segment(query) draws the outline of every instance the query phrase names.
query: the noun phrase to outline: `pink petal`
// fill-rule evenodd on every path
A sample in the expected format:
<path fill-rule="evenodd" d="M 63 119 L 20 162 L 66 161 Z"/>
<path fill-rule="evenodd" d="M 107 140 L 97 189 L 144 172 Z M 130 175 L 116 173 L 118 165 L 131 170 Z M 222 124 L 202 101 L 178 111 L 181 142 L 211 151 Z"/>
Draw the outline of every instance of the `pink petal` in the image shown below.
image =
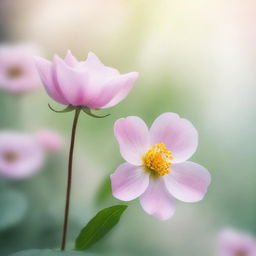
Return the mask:
<path fill-rule="evenodd" d="M 114 132 L 115 136 L 119 143 L 120 149 L 121 154 L 125 160 L 134 165 L 143 165 L 143 159 L 142 161 L 143 156 L 146 152 L 149 147 L 148 128 L 144 121 L 138 117 L 134 116 L 131 116 L 126 118 L 122 118 L 116 121 L 114 127 Z"/>
<path fill-rule="evenodd" d="M 71 52 L 69 49 L 64 60 L 66 64 L 70 66 L 71 67 L 75 67 L 79 63 L 76 58 Z"/>
<path fill-rule="evenodd" d="M 58 102 L 62 104 L 68 104 L 68 102 L 62 96 L 58 91 L 55 86 L 55 84 L 53 80 L 53 76 L 52 71 L 53 73 L 52 67 L 52 63 L 40 57 L 35 57 L 35 61 L 40 77 L 45 88 L 49 96 Z"/>
<path fill-rule="evenodd" d="M 77 64 L 77 66 L 73 68 L 69 66 L 61 59 L 57 56 L 55 56 L 54 61 L 54 66 L 56 73 L 56 78 L 59 89 L 67 99 L 70 105 L 79 106 L 79 105 L 86 106 L 90 108 L 101 108 L 101 106 L 106 104 L 110 99 L 112 91 L 111 88 L 105 94 L 101 93 L 104 80 L 102 73 L 95 74 L 95 72 L 91 70 L 87 69 L 83 66 L 81 66 L 81 62 Z M 96 77 L 96 80 L 93 78 Z"/>
<path fill-rule="evenodd" d="M 187 159 L 191 157 L 196 150 L 198 143 L 198 134 L 196 130 L 192 124 L 188 120 L 181 118 L 175 113 L 164 113 L 157 118 L 154 122 L 150 129 L 151 144 L 154 145 L 163 142 L 167 148 L 171 151 L 174 157 L 172 161 L 173 163 L 177 163 L 186 161 Z"/>
<path fill-rule="evenodd" d="M 80 62 L 76 69 L 84 72 L 88 74 L 88 83 L 87 88 L 88 86 L 87 94 L 89 91 L 90 96 L 86 102 L 86 105 L 91 108 L 94 109 L 102 108 L 107 104 L 122 90 L 123 86 L 128 85 L 127 79 L 131 78 L 125 75 L 120 75 L 119 71 L 113 68 L 105 66 L 99 59 L 95 54 L 90 52 L 86 61 L 84 62 Z"/>
<path fill-rule="evenodd" d="M 97 54 L 92 53 L 94 52 L 89 52 L 86 60 L 85 62 L 84 62 L 86 66 L 87 64 L 89 68 L 90 65 L 90 67 L 94 66 L 92 67 L 103 67 L 104 65 L 96 55 Z"/>
<path fill-rule="evenodd" d="M 140 197 L 140 201 L 141 205 L 146 212 L 151 215 L 161 220 L 166 220 L 170 218 L 174 215 L 176 208 L 176 200 L 171 196 L 167 190 L 163 181 L 161 177 L 156 179 L 150 179 L 150 183 L 147 189 Z"/>
<path fill-rule="evenodd" d="M 209 185 L 211 181 L 211 176 L 206 168 L 200 165 L 193 162 L 183 162 L 185 163 L 174 164 L 171 166 L 171 170 L 170 174 L 164 176 L 164 180 L 167 188 L 170 193 L 176 198 L 182 201 L 187 202 L 196 202 L 202 200 L 207 191 Z"/>
<path fill-rule="evenodd" d="M 134 199 L 140 196 L 146 189 L 149 183 L 149 175 L 144 171 L 142 167 L 140 167 L 134 166 L 128 163 L 122 163 L 111 176 L 111 179 L 113 196 L 120 200 L 127 201 L 133 200 Z"/>
<path fill-rule="evenodd" d="M 56 56 L 55 55 L 54 61 L 54 65 L 53 63 L 56 73 L 56 78 L 58 82 L 59 86 L 59 88 L 62 92 L 65 97 L 68 101 L 69 104 L 74 106 L 85 105 L 85 103 L 89 96 L 86 91 L 86 86 L 88 83 L 88 77 L 86 73 L 85 72 L 81 72 L 68 66 L 63 60 Z"/>
<path fill-rule="evenodd" d="M 135 80 L 137 77 L 137 75 L 135 71 L 134 73 L 130 73 L 116 76 L 109 80 L 109 81 L 102 85 L 102 88 L 98 91 L 98 95 L 95 95 L 95 97 L 91 99 L 91 100 L 88 105 L 95 109 L 100 108 L 107 108 L 117 104 L 126 97 L 129 92 L 132 88 Z M 96 86 L 92 85 L 90 86 L 94 87 Z"/>
<path fill-rule="evenodd" d="M 120 102 L 127 97 L 127 96 L 133 87 L 135 82 L 136 81 L 138 77 L 138 73 L 136 72 L 131 72 L 131 73 L 120 75 L 119 80 L 116 86 L 118 87 L 117 93 L 114 96 L 106 105 L 101 108 L 108 108 L 118 104 Z"/>
<path fill-rule="evenodd" d="M 93 52 L 89 52 L 88 55 L 88 56 L 85 62 L 83 62 L 83 67 L 84 67 L 91 71 L 89 72 L 93 72 L 93 71 L 99 74 L 99 75 L 103 75 L 104 77 L 109 76 L 115 76 L 120 74 L 118 70 L 114 68 L 110 67 L 104 65 L 100 60 Z"/>

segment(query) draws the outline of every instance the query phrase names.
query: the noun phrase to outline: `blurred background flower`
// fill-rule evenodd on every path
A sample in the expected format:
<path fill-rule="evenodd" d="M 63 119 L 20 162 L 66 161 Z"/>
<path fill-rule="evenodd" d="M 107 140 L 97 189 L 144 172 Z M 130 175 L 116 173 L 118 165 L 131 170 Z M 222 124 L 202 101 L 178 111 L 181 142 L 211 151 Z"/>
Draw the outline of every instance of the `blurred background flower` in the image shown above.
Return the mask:
<path fill-rule="evenodd" d="M 33 56 L 38 55 L 40 51 L 36 47 L 35 45 L 23 44 L 12 45 L 10 44 L 2 44 L 0 47 L 0 88 L 1 88 L 9 92 L 18 94 L 28 92 L 34 89 L 39 86 L 40 82 L 38 73 L 35 66 Z"/>
<path fill-rule="evenodd" d="M 43 130 L 39 130 L 36 134 L 37 139 L 39 143 L 46 151 L 51 152 L 56 152 L 60 151 L 63 147 L 64 143 L 64 141 L 61 135 L 56 131 L 51 130 L 47 129 L 41 129 Z"/>
<path fill-rule="evenodd" d="M 163 112 L 175 112 L 189 119 L 198 128 L 200 148 L 191 160 L 197 162 L 208 168 L 212 175 L 212 183 L 205 199 L 200 203 L 191 205 L 181 203 L 177 205 L 180 214 L 176 214 L 170 221 L 162 223 L 142 212 L 138 202 L 132 202 L 122 221 L 110 236 L 93 247 L 92 250 L 110 255 L 185 256 L 215 255 L 216 237 L 223 226 L 234 226 L 252 233 L 256 232 L 255 214 L 256 208 L 254 193 L 256 184 L 255 163 L 256 142 L 255 129 L 256 122 L 255 107 L 255 65 L 256 61 L 255 18 L 255 0 L 197 0 L 191 1 L 169 0 L 130 0 L 92 0 L 36 0 L 1 0 L 0 5 L 0 35 L 3 42 L 12 42 L 29 41 L 42 46 L 48 58 L 57 53 L 63 58 L 68 48 L 81 60 L 90 51 L 95 52 L 105 65 L 117 67 L 122 74 L 135 69 L 141 74 L 133 90 L 126 99 L 117 106 L 106 111 L 112 115 L 102 121 L 85 116 L 80 121 L 76 151 L 72 207 L 69 240 L 72 241 L 82 227 L 100 208 L 119 202 L 111 197 L 109 180 L 105 180 L 122 161 L 113 133 L 113 124 L 117 118 L 132 115 L 141 116 L 149 124 Z M 13 251 L 29 248 L 40 248 L 55 247 L 59 245 L 64 202 L 63 198 L 66 173 L 66 152 L 50 158 L 43 171 L 28 179 L 5 186 L 6 181 L 1 179 L 0 183 L 4 190 L 23 191 L 27 196 L 28 210 L 24 218 L 13 226 L 0 232 L 0 255 L 4 256 Z M 64 133 L 65 139 L 69 137 L 72 114 L 58 115 L 50 111 L 46 105 L 50 100 L 42 87 L 25 96 L 17 109 L 15 100 L 8 93 L 0 92 L 0 128 L 11 128 L 15 126 L 18 117 L 22 115 L 22 130 L 36 130 L 40 127 L 49 127 Z M 12 212 L 16 212 L 26 200 L 18 199 Z M 12 198 L 17 197 L 14 191 Z"/>
<path fill-rule="evenodd" d="M 42 148 L 33 135 L 23 134 L 18 132 L 8 131 L 2 131 L 0 134 L 0 174 L 12 178 L 23 178 L 31 175 L 40 170 L 44 160 L 44 156 Z"/>
<path fill-rule="evenodd" d="M 56 152 L 61 150 L 63 142 L 63 138 L 57 132 L 49 130 L 41 130 L 34 134 L 26 134 L 26 133 L 9 130 L 0 131 L 0 175 L 7 177 L 16 179 L 29 177 L 39 171 L 43 165 L 45 158 L 45 152 Z"/>
<path fill-rule="evenodd" d="M 232 229 L 224 229 L 220 234 L 219 247 L 219 251 L 218 255 L 221 256 L 255 256 L 256 254 L 256 240 L 254 236 L 248 233 L 243 232 Z"/>

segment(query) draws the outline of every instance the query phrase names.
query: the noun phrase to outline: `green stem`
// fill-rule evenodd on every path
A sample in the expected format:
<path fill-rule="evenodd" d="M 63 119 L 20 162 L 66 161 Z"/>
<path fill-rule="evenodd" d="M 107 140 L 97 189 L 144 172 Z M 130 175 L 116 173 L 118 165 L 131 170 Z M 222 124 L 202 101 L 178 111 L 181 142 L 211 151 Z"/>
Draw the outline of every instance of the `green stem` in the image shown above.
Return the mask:
<path fill-rule="evenodd" d="M 62 237 L 61 250 L 64 251 L 66 246 L 66 242 L 68 225 L 69 210 L 70 202 L 71 189 L 72 179 L 72 173 L 73 159 L 73 155 L 75 139 L 77 125 L 79 116 L 81 109 L 80 107 L 77 107 L 75 111 L 75 114 L 73 122 L 71 137 L 70 148 L 69 155 L 68 170 L 67 185 L 66 196 L 66 200 L 64 216 L 64 220 Z"/>

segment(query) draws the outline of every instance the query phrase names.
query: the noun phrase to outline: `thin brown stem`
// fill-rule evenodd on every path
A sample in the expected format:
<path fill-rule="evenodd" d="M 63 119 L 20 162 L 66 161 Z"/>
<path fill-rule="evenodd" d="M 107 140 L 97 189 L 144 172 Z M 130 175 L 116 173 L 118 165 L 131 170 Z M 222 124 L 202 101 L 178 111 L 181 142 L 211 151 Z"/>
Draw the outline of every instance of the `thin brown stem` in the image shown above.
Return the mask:
<path fill-rule="evenodd" d="M 73 122 L 71 137 L 70 148 L 69 154 L 68 171 L 67 183 L 66 198 L 65 211 L 64 216 L 64 220 L 62 237 L 61 250 L 64 251 L 66 246 L 66 242 L 68 225 L 69 210 L 70 200 L 71 189 L 72 179 L 72 175 L 73 157 L 74 145 L 75 141 L 76 129 L 78 121 L 79 115 L 81 110 L 78 106 L 75 111 L 75 114 Z"/>

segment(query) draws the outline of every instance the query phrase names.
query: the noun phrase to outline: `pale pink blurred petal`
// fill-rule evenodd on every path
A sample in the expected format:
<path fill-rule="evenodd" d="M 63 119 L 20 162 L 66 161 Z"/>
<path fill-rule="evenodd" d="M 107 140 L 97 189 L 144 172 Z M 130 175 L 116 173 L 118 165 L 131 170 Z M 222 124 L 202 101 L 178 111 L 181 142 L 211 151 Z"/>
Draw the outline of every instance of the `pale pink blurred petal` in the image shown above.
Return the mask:
<path fill-rule="evenodd" d="M 202 200 L 206 193 L 209 185 L 211 181 L 211 177 L 207 169 L 200 165 L 192 162 L 183 162 L 185 163 L 173 164 L 171 168 L 170 174 L 164 176 L 164 180 L 167 188 L 170 193 L 176 198 L 182 201 L 187 202 L 196 202 Z"/>
<path fill-rule="evenodd" d="M 229 229 L 225 229 L 220 233 L 219 242 L 219 250 L 218 255 L 221 256 L 241 256 L 239 255 L 246 256 L 256 256 L 256 238 L 251 235 L 251 234 L 243 232 L 228 228 Z"/>
<path fill-rule="evenodd" d="M 67 64 L 71 67 L 76 67 L 74 66 L 78 65 L 79 62 L 78 61 L 75 57 L 71 52 L 69 49 L 64 60 L 66 63 Z"/>
<path fill-rule="evenodd" d="M 192 124 L 188 120 L 181 118 L 177 114 L 173 113 L 164 113 L 159 116 L 154 122 L 150 129 L 150 140 L 152 145 L 160 143 L 164 143 L 167 148 L 171 151 L 174 158 L 171 162 L 176 163 L 183 162 L 190 158 L 197 149 L 198 141 L 198 134 L 196 130 Z"/>
<path fill-rule="evenodd" d="M 144 121 L 138 117 L 134 116 L 131 116 L 126 118 L 122 118 L 116 121 L 114 127 L 114 133 L 116 138 L 119 143 L 120 149 L 121 154 L 125 160 L 132 164 L 137 165 L 143 165 L 143 157 L 149 146 L 149 137 L 148 128 Z"/>
<path fill-rule="evenodd" d="M 35 45 L 27 44 L 2 44 L 0 47 L 0 88 L 9 92 L 18 94 L 32 91 L 40 85 L 40 79 L 33 60 L 33 56 L 36 54 L 39 54 L 39 49 Z"/>
<path fill-rule="evenodd" d="M 163 181 L 162 178 L 157 178 L 155 179 L 150 179 L 150 181 L 149 185 L 147 189 L 140 197 L 140 201 L 141 205 L 146 212 L 151 215 L 161 220 L 166 220 L 170 218 L 174 215 L 176 208 L 176 202 L 175 198 L 173 198 L 167 190 Z"/>
<path fill-rule="evenodd" d="M 64 140 L 63 142 L 63 137 L 57 132 L 52 130 L 46 129 L 45 129 L 37 132 L 36 136 L 40 145 L 47 151 L 50 152 L 55 152 L 59 151 L 63 148 Z"/>
<path fill-rule="evenodd" d="M 11 131 L 2 131 L 0 134 L 0 175 L 12 178 L 24 178 L 32 175 L 39 171 L 43 164 L 44 160 L 44 155 L 41 147 L 36 139 L 34 135 L 25 134 L 17 132 Z"/>
<path fill-rule="evenodd" d="M 148 173 L 145 172 L 142 167 L 134 166 L 128 163 L 122 163 L 111 176 L 112 190 L 113 196 L 120 200 L 127 201 L 133 200 L 134 199 L 140 196 L 146 189 L 149 183 L 149 177 Z"/>

